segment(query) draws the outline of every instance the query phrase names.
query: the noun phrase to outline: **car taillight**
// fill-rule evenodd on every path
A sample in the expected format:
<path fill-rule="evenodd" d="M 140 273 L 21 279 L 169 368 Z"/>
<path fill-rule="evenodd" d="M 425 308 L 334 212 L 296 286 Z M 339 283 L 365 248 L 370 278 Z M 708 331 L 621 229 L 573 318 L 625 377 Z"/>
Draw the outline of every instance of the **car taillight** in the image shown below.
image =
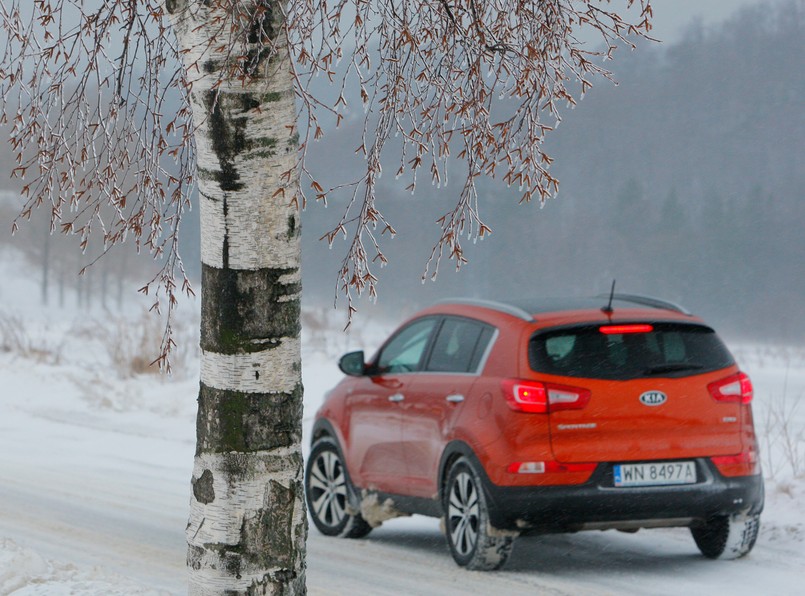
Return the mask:
<path fill-rule="evenodd" d="M 729 477 L 755 475 L 760 473 L 760 466 L 756 449 L 751 446 L 748 450 L 736 455 L 711 457 L 711 461 L 716 465 L 722 475 Z"/>
<path fill-rule="evenodd" d="M 605 325 L 599 327 L 599 331 L 604 334 L 609 335 L 631 334 L 640 333 L 648 333 L 653 331 L 653 326 L 649 324 L 627 324 L 623 325 Z"/>
<path fill-rule="evenodd" d="M 515 380 L 505 380 L 503 383 L 503 391 L 508 405 L 513 409 L 525 412 L 538 413 L 547 413 L 548 409 L 547 395 L 545 386 L 541 383 Z"/>
<path fill-rule="evenodd" d="M 590 399 L 591 391 L 581 388 L 523 380 L 509 379 L 502 382 L 503 392 L 508 405 L 514 410 L 532 413 L 546 413 L 561 410 L 585 408 Z"/>
<path fill-rule="evenodd" d="M 726 378 L 709 384 L 708 389 L 711 395 L 716 401 L 747 404 L 750 403 L 753 397 L 753 387 L 750 379 L 746 374 L 741 372 L 730 376 Z"/>

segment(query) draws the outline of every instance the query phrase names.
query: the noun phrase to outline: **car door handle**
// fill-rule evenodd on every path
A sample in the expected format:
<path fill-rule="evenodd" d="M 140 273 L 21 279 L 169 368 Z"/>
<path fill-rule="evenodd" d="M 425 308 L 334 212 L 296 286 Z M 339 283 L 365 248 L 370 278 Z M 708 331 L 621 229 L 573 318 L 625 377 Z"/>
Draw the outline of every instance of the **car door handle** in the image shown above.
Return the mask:
<path fill-rule="evenodd" d="M 388 401 L 393 402 L 400 402 L 404 400 L 404 395 L 400 393 L 396 393 L 388 397 Z"/>
<path fill-rule="evenodd" d="M 451 403 L 460 403 L 464 401 L 464 396 L 460 394 L 453 394 L 446 396 L 445 400 Z"/>

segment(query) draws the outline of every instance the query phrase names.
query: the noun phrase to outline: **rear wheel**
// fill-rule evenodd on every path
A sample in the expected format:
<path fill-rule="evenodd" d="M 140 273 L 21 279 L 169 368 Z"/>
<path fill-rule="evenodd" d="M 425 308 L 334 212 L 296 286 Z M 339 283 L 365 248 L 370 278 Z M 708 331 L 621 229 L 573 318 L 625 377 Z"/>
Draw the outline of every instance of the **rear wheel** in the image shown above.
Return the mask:
<path fill-rule="evenodd" d="M 751 551 L 757 539 L 759 528 L 759 515 L 737 514 L 729 516 L 716 516 L 709 519 L 703 525 L 691 528 L 691 532 L 697 546 L 704 556 L 713 559 L 736 559 L 744 556 Z"/>
<path fill-rule="evenodd" d="M 479 475 L 470 461 L 463 457 L 455 462 L 449 473 L 444 496 L 445 525 L 447 541 L 454 560 L 461 566 L 476 570 L 494 570 L 503 566 L 512 550 L 515 534 L 501 531 L 492 527 L 489 521 L 487 504 Z"/>
<path fill-rule="evenodd" d="M 329 438 L 322 438 L 314 444 L 307 464 L 305 478 L 305 491 L 308 507 L 312 520 L 319 531 L 326 535 L 353 538 L 360 538 L 365 536 L 373 529 L 361 516 L 352 502 L 353 492 L 347 471 L 335 442 Z"/>

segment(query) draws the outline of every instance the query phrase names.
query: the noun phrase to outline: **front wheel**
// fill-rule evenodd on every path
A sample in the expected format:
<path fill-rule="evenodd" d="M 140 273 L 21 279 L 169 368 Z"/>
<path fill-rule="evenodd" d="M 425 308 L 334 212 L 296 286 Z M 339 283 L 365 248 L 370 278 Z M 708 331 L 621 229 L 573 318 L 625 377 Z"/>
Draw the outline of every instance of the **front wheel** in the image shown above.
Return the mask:
<path fill-rule="evenodd" d="M 351 504 L 352 489 L 347 471 L 337 446 L 331 438 L 322 438 L 314 444 L 308 460 L 305 477 L 305 491 L 308 507 L 312 520 L 319 531 L 328 536 L 338 536 L 350 538 L 360 538 L 366 536 L 372 529 Z"/>
<path fill-rule="evenodd" d="M 515 533 L 503 532 L 492 527 L 489 521 L 487 504 L 478 472 L 467 458 L 461 456 L 451 468 L 448 476 L 444 498 L 445 525 L 447 541 L 452 555 L 458 565 L 475 570 L 494 570 L 503 566 L 512 550 Z"/>
<path fill-rule="evenodd" d="M 704 556 L 713 559 L 736 559 L 744 556 L 750 552 L 754 546 L 759 532 L 759 514 L 737 514 L 729 516 L 725 515 L 712 517 L 702 525 L 691 528 L 691 532 L 697 546 Z"/>

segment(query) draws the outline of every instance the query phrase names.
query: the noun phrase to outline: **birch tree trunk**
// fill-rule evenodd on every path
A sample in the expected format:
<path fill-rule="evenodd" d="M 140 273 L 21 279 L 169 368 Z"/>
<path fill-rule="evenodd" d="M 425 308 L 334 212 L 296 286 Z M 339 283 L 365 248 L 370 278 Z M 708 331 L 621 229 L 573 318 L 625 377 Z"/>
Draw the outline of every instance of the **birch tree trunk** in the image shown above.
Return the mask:
<path fill-rule="evenodd" d="M 194 82 L 191 98 L 196 131 L 200 204 L 202 277 L 201 374 L 190 517 L 187 529 L 190 594 L 304 594 L 304 547 L 307 529 L 303 498 L 301 441 L 302 395 L 299 331 L 301 287 L 298 213 L 277 190 L 285 185 L 279 176 L 293 167 L 298 143 L 290 127 L 295 121 L 294 97 L 281 11 L 274 0 L 244 0 L 241 5 L 268 7 L 272 18 L 258 34 L 274 34 L 278 51 L 247 83 L 237 80 L 215 87 L 227 59 L 214 53 L 201 54 L 211 36 L 220 35 L 225 28 L 206 0 L 166 0 L 187 65 L 201 65 L 201 79 Z"/>

